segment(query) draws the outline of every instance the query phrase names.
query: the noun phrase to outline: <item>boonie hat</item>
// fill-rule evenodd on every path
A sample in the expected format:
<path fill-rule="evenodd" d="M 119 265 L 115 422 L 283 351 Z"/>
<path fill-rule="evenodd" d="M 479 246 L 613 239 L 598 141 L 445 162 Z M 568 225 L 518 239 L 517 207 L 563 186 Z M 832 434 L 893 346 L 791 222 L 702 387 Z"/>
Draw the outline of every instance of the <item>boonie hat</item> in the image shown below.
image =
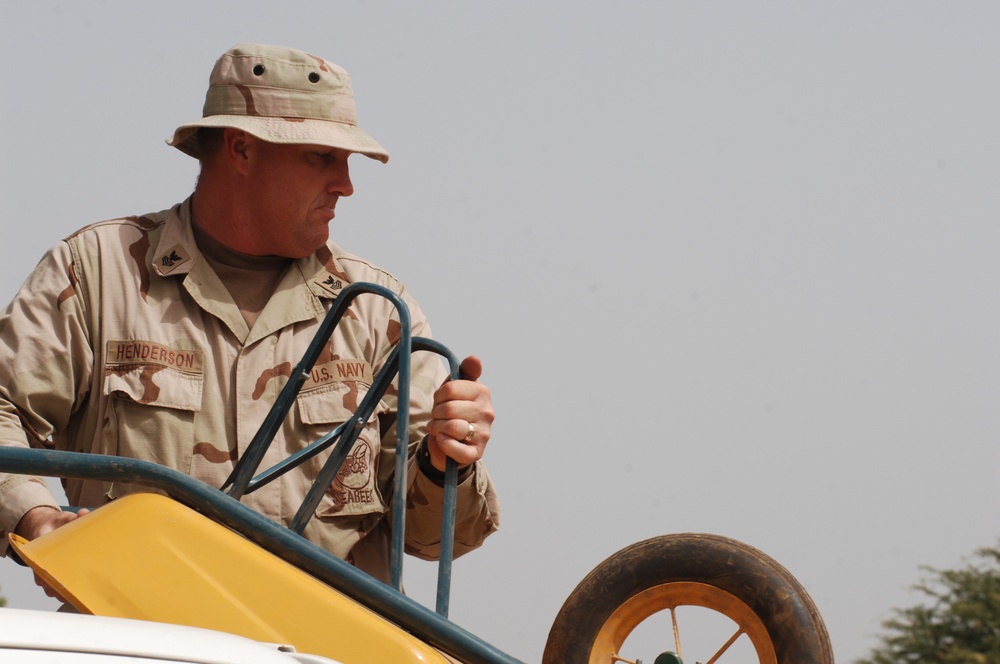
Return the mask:
<path fill-rule="evenodd" d="M 383 162 L 388 162 L 389 153 L 358 126 L 352 86 L 348 73 L 338 65 L 298 50 L 279 46 L 243 43 L 233 47 L 219 58 L 212 72 L 201 119 L 180 126 L 166 143 L 195 158 L 199 157 L 197 129 L 203 127 L 235 127 L 265 141 L 286 144 L 316 144 L 357 152 Z"/>

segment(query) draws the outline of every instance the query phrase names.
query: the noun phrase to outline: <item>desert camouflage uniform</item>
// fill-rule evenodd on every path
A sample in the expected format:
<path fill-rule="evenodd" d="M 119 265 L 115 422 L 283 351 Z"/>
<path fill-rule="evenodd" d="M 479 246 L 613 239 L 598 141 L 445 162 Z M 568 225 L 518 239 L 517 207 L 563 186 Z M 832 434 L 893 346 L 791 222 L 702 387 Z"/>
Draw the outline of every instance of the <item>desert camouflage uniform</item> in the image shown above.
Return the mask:
<path fill-rule="evenodd" d="M 411 310 L 413 335 L 430 336 L 429 325 L 416 304 L 392 276 L 330 244 L 309 257 L 294 262 L 251 329 L 196 245 L 190 225 L 189 201 L 161 213 L 92 224 L 49 251 L 0 320 L 0 442 L 5 445 L 45 447 L 145 459 L 178 469 L 213 486 L 220 486 L 252 438 L 341 289 L 351 282 L 374 282 L 402 295 Z M 365 294 L 354 300 L 267 453 L 261 468 L 272 465 L 349 418 L 398 338 L 399 322 L 394 307 L 384 298 Z M 387 515 L 392 492 L 395 390 L 384 397 L 304 533 L 311 540 L 378 577 L 387 578 L 389 532 Z M 416 468 L 412 453 L 430 415 L 433 389 L 447 376 L 441 360 L 428 352 L 413 355 L 409 438 L 411 442 L 406 543 L 409 552 L 430 559 L 438 555 L 442 489 Z M 456 555 L 476 547 L 499 526 L 498 502 L 485 468 L 480 463 L 460 487 Z M 278 522 L 289 523 L 323 459 L 317 460 L 244 498 L 243 502 Z M 56 503 L 41 479 L 0 474 L 0 528 L 10 531 L 31 506 Z M 138 489 L 128 485 L 70 480 L 64 483 L 70 504 L 94 507 Z"/>

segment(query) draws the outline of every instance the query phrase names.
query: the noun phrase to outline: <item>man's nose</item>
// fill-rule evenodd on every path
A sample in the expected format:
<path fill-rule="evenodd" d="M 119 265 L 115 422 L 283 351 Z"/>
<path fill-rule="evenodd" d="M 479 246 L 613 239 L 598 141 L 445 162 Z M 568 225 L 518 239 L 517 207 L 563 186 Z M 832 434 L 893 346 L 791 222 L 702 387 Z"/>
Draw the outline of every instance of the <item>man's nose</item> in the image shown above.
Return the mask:
<path fill-rule="evenodd" d="M 351 180 L 348 166 L 346 159 L 334 169 L 328 184 L 328 193 L 335 193 L 341 196 L 348 196 L 352 195 L 354 191 L 353 184 Z"/>

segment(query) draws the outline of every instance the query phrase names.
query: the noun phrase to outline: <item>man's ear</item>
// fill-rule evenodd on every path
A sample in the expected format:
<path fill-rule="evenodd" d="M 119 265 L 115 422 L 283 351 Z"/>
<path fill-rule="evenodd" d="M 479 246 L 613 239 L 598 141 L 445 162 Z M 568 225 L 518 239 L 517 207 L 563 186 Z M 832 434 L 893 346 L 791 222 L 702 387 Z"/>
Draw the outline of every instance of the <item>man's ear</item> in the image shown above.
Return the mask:
<path fill-rule="evenodd" d="M 249 146 L 254 138 L 242 130 L 230 127 L 226 127 L 224 131 L 223 147 L 225 155 L 228 161 L 238 173 L 245 174 L 247 170 L 249 158 L 248 151 Z"/>

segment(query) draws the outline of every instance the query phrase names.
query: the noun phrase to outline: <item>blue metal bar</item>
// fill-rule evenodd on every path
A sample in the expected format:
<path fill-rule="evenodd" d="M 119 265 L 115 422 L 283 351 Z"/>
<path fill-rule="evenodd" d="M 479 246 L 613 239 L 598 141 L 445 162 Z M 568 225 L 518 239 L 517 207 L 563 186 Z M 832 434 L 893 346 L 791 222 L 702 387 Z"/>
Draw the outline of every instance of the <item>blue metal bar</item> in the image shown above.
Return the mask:
<path fill-rule="evenodd" d="M 266 550 L 282 558 L 347 596 L 385 617 L 422 640 L 462 661 L 490 664 L 523 664 L 517 660 L 386 585 L 378 581 L 318 546 L 258 513 L 227 494 L 175 470 L 150 462 L 119 457 L 71 452 L 7 447 L 0 446 L 0 472 L 139 484 L 160 490 L 179 502 L 238 532 Z"/>
<path fill-rule="evenodd" d="M 454 545 L 455 521 L 457 510 L 457 493 L 458 465 L 454 459 L 448 458 L 446 462 L 444 494 L 443 501 L 443 515 L 436 601 L 436 612 L 447 619 L 449 612 L 452 564 L 454 556 Z"/>
<path fill-rule="evenodd" d="M 454 556 L 454 541 L 457 506 L 458 465 L 453 459 L 448 458 L 446 462 L 443 503 L 442 508 L 442 523 L 436 599 L 436 612 L 447 619 L 449 612 L 451 581 Z M 448 360 L 451 380 L 457 380 L 461 378 L 460 364 L 458 359 L 447 347 L 433 340 L 420 338 L 419 343 L 414 339 L 414 350 L 428 350 L 438 353 Z"/>
<path fill-rule="evenodd" d="M 322 436 L 311 444 L 270 467 L 253 478 L 248 485 L 246 493 L 251 493 L 283 475 L 289 471 L 299 466 L 330 447 L 337 444 L 347 423 L 342 423 L 332 431 Z"/>
<path fill-rule="evenodd" d="M 392 507 L 394 526 L 391 533 L 390 569 L 391 586 L 402 593 L 402 573 L 405 536 L 406 494 L 409 439 L 409 392 L 412 344 L 409 314 L 405 304 L 397 297 L 393 302 L 398 302 L 397 306 L 402 323 L 405 315 L 405 325 L 401 325 L 398 358 L 398 383 L 399 387 L 397 399 L 394 491 Z"/>

